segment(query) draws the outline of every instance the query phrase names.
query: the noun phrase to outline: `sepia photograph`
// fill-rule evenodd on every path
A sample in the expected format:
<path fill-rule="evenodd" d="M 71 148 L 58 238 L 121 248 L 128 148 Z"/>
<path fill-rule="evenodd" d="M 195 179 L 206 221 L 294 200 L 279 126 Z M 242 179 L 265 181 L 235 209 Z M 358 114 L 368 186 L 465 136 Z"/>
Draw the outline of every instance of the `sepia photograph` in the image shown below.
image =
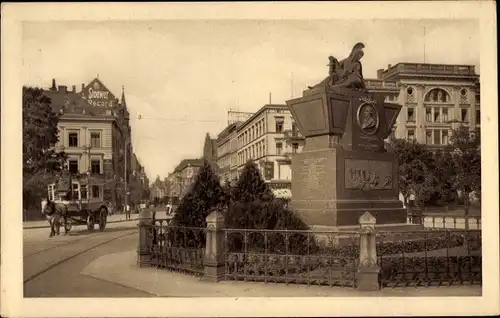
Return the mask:
<path fill-rule="evenodd" d="M 9 48 L 2 56 L 2 301 L 2 316 L 45 317 L 94 316 L 199 316 L 384 315 L 479 315 L 499 313 L 498 246 L 498 133 L 496 61 L 496 21 L 493 2 L 382 2 L 322 3 L 124 3 L 2 4 L 2 48 Z"/>

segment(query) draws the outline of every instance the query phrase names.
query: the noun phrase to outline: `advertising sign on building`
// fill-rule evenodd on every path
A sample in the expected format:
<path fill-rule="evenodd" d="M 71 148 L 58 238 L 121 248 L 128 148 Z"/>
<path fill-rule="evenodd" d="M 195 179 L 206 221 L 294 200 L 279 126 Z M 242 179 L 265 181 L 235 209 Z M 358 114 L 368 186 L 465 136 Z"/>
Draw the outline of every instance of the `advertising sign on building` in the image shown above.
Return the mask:
<path fill-rule="evenodd" d="M 88 85 L 82 90 L 82 96 L 90 105 L 98 107 L 105 107 L 110 108 L 115 106 L 116 100 L 115 96 L 96 78 Z"/>

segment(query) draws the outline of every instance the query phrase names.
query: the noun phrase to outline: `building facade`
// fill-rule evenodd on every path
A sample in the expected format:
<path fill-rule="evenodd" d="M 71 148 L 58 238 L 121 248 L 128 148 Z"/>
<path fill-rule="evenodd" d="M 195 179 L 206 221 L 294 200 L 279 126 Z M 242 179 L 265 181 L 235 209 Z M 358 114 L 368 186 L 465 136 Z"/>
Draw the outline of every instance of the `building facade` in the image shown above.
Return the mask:
<path fill-rule="evenodd" d="M 197 174 L 204 163 L 204 159 L 185 159 L 181 161 L 169 178 L 173 181 L 170 187 L 169 191 L 174 198 L 182 199 L 189 190 L 196 179 Z"/>
<path fill-rule="evenodd" d="M 296 126 L 290 111 L 286 105 L 269 104 L 264 106 L 248 119 L 236 128 L 236 160 L 238 176 L 241 172 L 245 164 L 249 160 L 253 160 L 257 165 L 264 179 L 279 196 L 290 196 L 291 182 L 292 175 L 291 170 L 291 158 L 294 154 L 302 151 L 304 139 L 300 134 Z"/>
<path fill-rule="evenodd" d="M 56 86 L 56 80 L 52 80 L 52 87 L 44 91 L 45 95 L 51 99 L 51 104 L 54 111 L 60 114 L 58 126 L 59 132 L 59 141 L 55 146 L 57 150 L 66 152 L 69 156 L 66 166 L 70 173 L 80 180 L 82 196 L 93 198 L 102 198 L 118 207 L 123 205 L 125 197 L 125 178 L 129 183 L 132 173 L 132 156 L 133 150 L 130 141 L 131 131 L 129 123 L 129 115 L 123 91 L 120 101 L 107 89 L 99 79 L 95 78 L 87 85 L 82 84 L 81 92 L 76 92 L 76 85 L 69 91 L 66 86 Z M 125 161 L 127 165 L 125 170 Z"/>
<path fill-rule="evenodd" d="M 238 176 L 238 156 L 237 149 L 238 151 L 237 134 L 237 129 L 243 122 L 233 122 L 221 132 L 218 136 L 216 140 L 217 152 L 217 163 L 219 170 L 219 175 L 221 183 L 224 184 L 228 181 L 233 182 L 237 180 Z"/>
<path fill-rule="evenodd" d="M 474 66 L 468 65 L 425 64 L 413 63 L 399 63 L 393 66 L 389 65 L 387 69 L 380 69 L 377 73 L 377 79 L 369 79 L 365 80 L 367 88 L 374 92 L 382 92 L 387 94 L 386 102 L 394 102 L 400 104 L 402 108 L 393 131 L 392 137 L 417 141 L 430 147 L 442 147 L 449 143 L 451 131 L 461 125 L 467 126 L 472 130 L 478 129 L 480 125 L 480 100 L 479 77 L 475 72 Z"/>

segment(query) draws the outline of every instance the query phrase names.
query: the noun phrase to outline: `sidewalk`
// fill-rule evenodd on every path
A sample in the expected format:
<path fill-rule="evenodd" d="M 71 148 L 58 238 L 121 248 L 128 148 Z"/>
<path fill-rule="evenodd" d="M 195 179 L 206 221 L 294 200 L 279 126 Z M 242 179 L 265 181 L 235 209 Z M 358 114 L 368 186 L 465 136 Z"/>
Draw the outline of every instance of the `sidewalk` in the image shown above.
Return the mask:
<path fill-rule="evenodd" d="M 285 284 L 227 281 L 216 283 L 207 282 L 195 277 L 165 270 L 150 268 L 137 268 L 136 263 L 136 250 L 123 252 L 102 256 L 84 268 L 81 274 L 137 289 L 157 296 L 168 297 L 369 297 L 425 297 L 448 296 L 481 296 L 481 286 L 462 286 L 417 288 L 413 287 L 403 288 L 386 288 L 380 291 L 372 292 L 365 292 L 350 288 Z"/>
<path fill-rule="evenodd" d="M 126 215 L 124 214 L 115 214 L 107 217 L 107 223 L 116 223 L 137 220 L 139 215 L 137 214 L 131 214 L 130 219 L 126 221 Z M 43 221 L 31 221 L 23 222 L 23 229 L 28 229 L 45 228 L 49 228 L 48 222 L 45 220 L 41 220 Z"/>

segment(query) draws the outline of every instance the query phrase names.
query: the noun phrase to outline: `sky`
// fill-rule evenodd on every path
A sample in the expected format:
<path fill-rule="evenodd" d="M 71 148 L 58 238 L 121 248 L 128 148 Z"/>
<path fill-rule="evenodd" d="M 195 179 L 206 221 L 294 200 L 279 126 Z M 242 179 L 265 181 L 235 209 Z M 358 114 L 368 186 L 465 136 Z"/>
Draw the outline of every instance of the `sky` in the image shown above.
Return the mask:
<path fill-rule="evenodd" d="M 353 45 L 359 41 L 366 45 L 363 63 L 364 78 L 375 78 L 377 69 L 403 62 L 424 63 L 435 63 L 475 65 L 479 74 L 479 25 L 477 20 L 338 20 L 180 20 L 81 22 L 77 21 L 45 22 L 24 22 L 22 29 L 22 84 L 49 88 L 53 77 L 61 85 L 81 87 L 81 83 L 88 83 L 97 76 L 116 96 L 120 96 L 123 84 L 131 120 L 133 148 L 151 180 L 166 177 L 182 159 L 201 157 L 206 132 L 214 138 L 227 126 L 227 110 L 232 109 L 253 113 L 269 102 L 269 93 L 273 104 L 283 104 L 292 97 L 299 97 L 307 86 L 316 84 L 327 75 L 328 56 L 332 55 L 340 59 L 347 57 Z"/>

